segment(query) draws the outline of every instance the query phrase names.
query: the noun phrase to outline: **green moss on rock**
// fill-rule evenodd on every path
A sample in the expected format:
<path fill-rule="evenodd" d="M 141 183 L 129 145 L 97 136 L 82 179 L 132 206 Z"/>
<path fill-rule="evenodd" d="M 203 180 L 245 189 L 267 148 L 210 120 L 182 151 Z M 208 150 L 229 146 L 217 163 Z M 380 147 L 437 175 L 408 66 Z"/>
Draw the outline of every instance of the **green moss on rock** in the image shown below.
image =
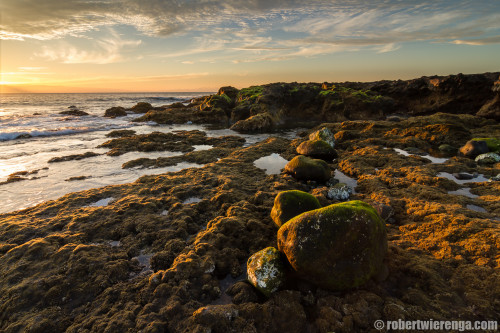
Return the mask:
<path fill-rule="evenodd" d="M 291 175 L 295 178 L 299 180 L 312 180 L 322 182 L 324 182 L 331 178 L 331 171 L 328 165 L 325 161 L 318 159 L 314 159 L 301 155 L 300 155 L 293 158 L 285 167 L 285 172 Z"/>
<path fill-rule="evenodd" d="M 269 247 L 257 252 L 250 257 L 247 262 L 247 273 L 249 282 L 264 295 L 268 297 L 274 292 L 278 290 L 284 283 L 285 275 L 285 268 L 281 259 L 281 255 L 279 251 L 273 247 Z"/>
<path fill-rule="evenodd" d="M 316 197 L 306 192 L 296 190 L 282 191 L 277 195 L 274 201 L 274 205 L 271 211 L 271 217 L 278 227 L 280 227 L 292 218 L 305 212 L 321 208 L 321 205 Z"/>
<path fill-rule="evenodd" d="M 314 158 L 317 158 L 330 161 L 338 156 L 337 152 L 333 149 L 331 145 L 325 141 L 320 139 L 314 140 L 308 140 L 300 144 L 296 149 L 297 153 Z"/>
<path fill-rule="evenodd" d="M 324 288 L 332 290 L 344 290 L 360 286 L 380 271 L 383 265 L 383 259 L 387 251 L 387 237 L 384 223 L 374 208 L 361 201 L 351 201 L 340 203 L 304 213 L 290 220 L 278 230 L 278 248 L 285 254 L 294 270 L 303 278 Z"/>
<path fill-rule="evenodd" d="M 494 138 L 473 138 L 472 141 L 482 141 L 486 142 L 486 144 L 491 152 L 495 152 L 500 151 L 500 139 Z"/>

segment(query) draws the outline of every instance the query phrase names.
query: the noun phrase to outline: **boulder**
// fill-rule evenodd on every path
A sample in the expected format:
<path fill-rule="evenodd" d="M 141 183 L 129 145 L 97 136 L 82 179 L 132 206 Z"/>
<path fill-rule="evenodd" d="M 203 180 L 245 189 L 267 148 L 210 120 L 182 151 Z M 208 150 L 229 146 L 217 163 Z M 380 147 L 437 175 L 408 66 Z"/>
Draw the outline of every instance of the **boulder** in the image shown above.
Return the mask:
<path fill-rule="evenodd" d="M 335 141 L 334 134 L 326 127 L 324 127 L 319 130 L 314 132 L 309 135 L 309 140 L 313 141 L 316 140 L 322 140 L 329 144 L 333 149 L 335 145 Z"/>
<path fill-rule="evenodd" d="M 126 116 L 127 114 L 125 108 L 121 107 L 111 107 L 105 111 L 105 113 L 104 117 L 109 117 L 113 118 L 117 117 Z"/>
<path fill-rule="evenodd" d="M 344 201 L 348 200 L 350 196 L 353 192 L 353 190 L 351 187 L 344 183 L 338 183 L 329 189 L 327 195 L 328 198 L 334 200 L 340 201 Z"/>
<path fill-rule="evenodd" d="M 278 290 L 284 283 L 285 275 L 285 267 L 281 259 L 281 255 L 279 251 L 273 247 L 269 247 L 257 252 L 250 257 L 247 262 L 247 273 L 249 282 L 264 295 L 268 297 L 274 292 Z"/>
<path fill-rule="evenodd" d="M 135 113 L 146 113 L 151 110 L 154 109 L 152 105 L 150 103 L 144 102 L 140 102 L 136 104 L 136 105 L 129 109 L 129 110 L 134 112 Z"/>
<path fill-rule="evenodd" d="M 274 205 L 271 211 L 271 217 L 278 227 L 280 227 L 292 218 L 305 212 L 321 208 L 321 204 L 316 197 L 306 192 L 294 190 L 280 192 L 275 198 Z"/>
<path fill-rule="evenodd" d="M 475 159 L 476 162 L 480 164 L 493 164 L 499 162 L 500 162 L 500 155 L 492 152 L 487 153 L 478 155 Z"/>
<path fill-rule="evenodd" d="M 300 155 L 293 158 L 285 167 L 285 172 L 291 175 L 298 180 L 302 180 L 306 181 L 311 180 L 321 182 L 325 182 L 330 179 L 331 175 L 331 171 L 328 165 L 325 161 L 318 159 L 314 159 L 301 155 Z"/>
<path fill-rule="evenodd" d="M 478 141 L 470 140 L 462 147 L 461 147 L 459 151 L 461 155 L 462 155 L 469 158 L 474 158 L 479 155 L 489 152 L 489 149 L 486 142 L 484 141 Z"/>
<path fill-rule="evenodd" d="M 337 153 L 327 141 L 320 139 L 316 139 L 314 140 L 309 140 L 301 143 L 296 149 L 297 153 L 311 157 L 325 160 L 330 161 L 337 157 L 338 155 Z"/>
<path fill-rule="evenodd" d="M 269 113 L 261 113 L 250 117 L 244 120 L 240 120 L 230 127 L 232 130 L 243 133 L 258 132 L 263 132 L 272 131 L 274 128 L 274 121 L 272 117 Z"/>
<path fill-rule="evenodd" d="M 351 201 L 336 204 L 304 213 L 290 220 L 278 230 L 278 249 L 285 254 L 292 267 L 300 277 L 323 288 L 336 291 L 349 289 L 360 286 L 379 273 L 383 266 L 383 260 L 387 250 L 387 237 L 384 222 L 373 207 L 361 201 Z"/>

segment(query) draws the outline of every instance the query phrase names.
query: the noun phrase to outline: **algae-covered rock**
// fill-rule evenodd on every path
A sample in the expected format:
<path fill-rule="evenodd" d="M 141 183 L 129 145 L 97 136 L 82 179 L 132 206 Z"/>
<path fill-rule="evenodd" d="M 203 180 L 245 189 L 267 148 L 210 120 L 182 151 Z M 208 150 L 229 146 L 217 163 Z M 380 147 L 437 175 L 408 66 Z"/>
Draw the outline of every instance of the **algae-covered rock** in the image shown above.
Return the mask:
<path fill-rule="evenodd" d="M 470 139 L 465 145 L 460 148 L 460 153 L 464 156 L 470 158 L 474 158 L 479 155 L 489 152 L 489 149 L 486 142 L 485 141 L 471 140 Z"/>
<path fill-rule="evenodd" d="M 333 148 L 331 144 L 324 140 L 320 139 L 313 140 L 309 140 L 301 143 L 296 149 L 297 153 L 307 156 L 327 160 L 331 160 L 337 157 L 337 152 Z"/>
<path fill-rule="evenodd" d="M 316 140 L 322 140 L 329 144 L 333 149 L 335 145 L 335 140 L 334 135 L 328 128 L 324 127 L 319 130 L 314 132 L 309 135 L 309 140 L 313 141 Z"/>
<path fill-rule="evenodd" d="M 280 252 L 273 247 L 268 247 L 254 254 L 248 259 L 247 266 L 247 272 L 248 278 L 251 284 L 266 296 L 269 297 L 272 293 L 276 291 L 283 285 L 285 276 L 284 272 L 285 268 L 280 256 Z"/>
<path fill-rule="evenodd" d="M 474 138 L 470 141 L 484 141 L 491 152 L 495 152 L 500 151 L 500 139 L 494 138 Z"/>
<path fill-rule="evenodd" d="M 274 122 L 273 118 L 270 114 L 266 112 L 267 113 L 261 113 L 250 117 L 246 119 L 237 121 L 234 125 L 230 126 L 232 130 L 243 133 L 256 132 L 262 132 L 271 131 L 274 127 Z"/>
<path fill-rule="evenodd" d="M 277 195 L 274 201 L 274 205 L 271 212 L 271 217 L 278 227 L 280 227 L 292 218 L 305 212 L 321 208 L 321 205 L 316 197 L 306 192 L 296 190 L 282 191 Z"/>
<path fill-rule="evenodd" d="M 299 276 L 326 289 L 335 290 L 343 290 L 360 286 L 379 272 L 383 265 L 383 259 L 387 251 L 387 237 L 384 223 L 374 208 L 361 201 L 351 201 L 336 204 L 304 213 L 292 219 L 282 226 L 278 232 L 278 249 L 284 253 L 293 268 Z"/>
<path fill-rule="evenodd" d="M 314 159 L 301 155 L 300 155 L 293 158 L 285 167 L 285 172 L 292 175 L 295 178 L 299 180 L 312 180 L 322 182 L 329 180 L 331 175 L 331 171 L 328 165 L 325 161 L 318 159 Z"/>
<path fill-rule="evenodd" d="M 488 153 L 482 154 L 477 156 L 475 159 L 476 162 L 480 164 L 493 164 L 499 162 L 500 162 L 500 155 L 495 153 L 490 152 Z"/>
<path fill-rule="evenodd" d="M 329 189 L 327 195 L 328 198 L 334 200 L 343 201 L 348 200 L 350 196 L 353 192 L 353 190 L 351 187 L 344 183 L 338 183 Z"/>

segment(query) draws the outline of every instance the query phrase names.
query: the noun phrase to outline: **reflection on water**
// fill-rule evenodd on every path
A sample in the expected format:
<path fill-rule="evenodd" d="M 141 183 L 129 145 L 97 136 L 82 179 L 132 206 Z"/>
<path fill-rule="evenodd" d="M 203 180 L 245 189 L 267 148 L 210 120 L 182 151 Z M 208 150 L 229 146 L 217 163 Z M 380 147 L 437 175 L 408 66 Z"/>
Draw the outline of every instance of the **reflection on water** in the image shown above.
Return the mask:
<path fill-rule="evenodd" d="M 476 198 L 480 196 L 474 194 L 470 192 L 470 188 L 464 187 L 466 188 L 462 188 L 455 191 L 448 191 L 448 194 L 457 195 L 462 195 L 471 198 Z"/>
<path fill-rule="evenodd" d="M 459 184 L 462 184 L 474 182 L 485 182 L 489 180 L 489 179 L 484 176 L 483 174 L 479 174 L 475 177 L 471 179 L 457 179 L 456 177 L 449 173 L 445 172 L 441 172 L 437 174 L 437 177 L 441 177 L 446 178 L 455 182 Z"/>
<path fill-rule="evenodd" d="M 416 155 L 424 158 L 429 160 L 433 163 L 438 164 L 445 163 L 449 158 L 436 157 L 426 154 L 421 154 L 423 155 L 417 154 L 412 154 L 404 150 L 396 148 L 392 148 L 395 149 L 393 150 L 400 154 L 406 156 Z"/>
<path fill-rule="evenodd" d="M 355 188 L 357 185 L 357 180 L 346 175 L 340 171 L 339 170 L 335 170 L 334 174 L 334 178 L 338 179 L 340 183 L 344 183 L 353 189 L 353 194 L 355 194 L 356 193 Z"/>
<path fill-rule="evenodd" d="M 254 161 L 254 165 L 259 168 L 265 170 L 266 174 L 270 175 L 271 174 L 279 174 L 288 162 L 288 161 L 276 153 L 274 153 L 268 156 L 262 157 Z"/>

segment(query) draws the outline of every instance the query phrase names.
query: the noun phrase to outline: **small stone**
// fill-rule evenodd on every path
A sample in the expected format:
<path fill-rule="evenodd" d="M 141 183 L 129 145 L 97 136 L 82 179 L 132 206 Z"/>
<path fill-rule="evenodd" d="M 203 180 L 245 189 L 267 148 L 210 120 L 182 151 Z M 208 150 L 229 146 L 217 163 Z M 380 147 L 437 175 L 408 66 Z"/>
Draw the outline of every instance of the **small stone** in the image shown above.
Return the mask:
<path fill-rule="evenodd" d="M 495 153 L 490 152 L 488 153 L 482 154 L 477 156 L 475 159 L 476 162 L 480 164 L 493 164 L 499 162 L 500 162 L 500 155 Z"/>
<path fill-rule="evenodd" d="M 278 290 L 284 283 L 285 273 L 285 268 L 279 251 L 273 247 L 268 247 L 254 254 L 248 259 L 247 266 L 247 273 L 249 282 L 258 290 L 263 294 L 268 297 L 274 292 Z"/>
<path fill-rule="evenodd" d="M 334 148 L 335 144 L 335 140 L 334 135 L 328 128 L 324 127 L 319 130 L 314 132 L 309 135 L 309 140 L 311 141 L 320 140 L 324 141 L 333 148 Z"/>
<path fill-rule="evenodd" d="M 327 195 L 328 198 L 333 200 L 344 201 L 348 200 L 350 196 L 353 192 L 353 190 L 351 187 L 344 183 L 338 183 L 329 189 Z"/>
<path fill-rule="evenodd" d="M 473 179 L 475 175 L 463 172 L 461 173 L 453 173 L 453 176 L 458 179 L 461 180 L 466 180 Z"/>

